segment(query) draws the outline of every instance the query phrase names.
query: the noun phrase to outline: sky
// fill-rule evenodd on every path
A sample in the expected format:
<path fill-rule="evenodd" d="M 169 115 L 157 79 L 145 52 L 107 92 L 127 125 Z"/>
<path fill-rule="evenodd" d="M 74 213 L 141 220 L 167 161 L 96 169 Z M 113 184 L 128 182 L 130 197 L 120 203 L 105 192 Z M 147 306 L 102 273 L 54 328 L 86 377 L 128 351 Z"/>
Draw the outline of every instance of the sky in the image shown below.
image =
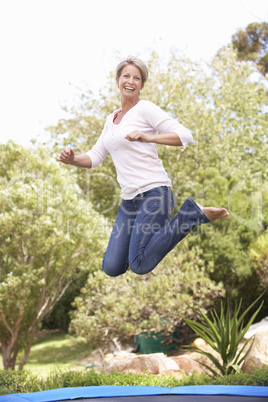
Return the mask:
<path fill-rule="evenodd" d="M 26 147 L 31 146 L 31 139 L 42 141 L 47 138 L 46 127 L 56 124 L 59 119 L 67 116 L 62 107 L 76 103 L 77 93 L 85 88 L 91 88 L 95 94 L 107 84 L 107 77 L 119 60 L 129 55 L 134 55 L 146 61 L 152 51 L 156 51 L 164 59 L 168 57 L 171 48 L 177 48 L 183 55 L 195 60 L 210 60 L 221 47 L 231 42 L 232 35 L 240 28 L 244 28 L 251 22 L 268 21 L 268 0 L 137 0 L 133 1 L 117 0 L 0 0 L 0 143 L 5 143 L 10 139 Z"/>

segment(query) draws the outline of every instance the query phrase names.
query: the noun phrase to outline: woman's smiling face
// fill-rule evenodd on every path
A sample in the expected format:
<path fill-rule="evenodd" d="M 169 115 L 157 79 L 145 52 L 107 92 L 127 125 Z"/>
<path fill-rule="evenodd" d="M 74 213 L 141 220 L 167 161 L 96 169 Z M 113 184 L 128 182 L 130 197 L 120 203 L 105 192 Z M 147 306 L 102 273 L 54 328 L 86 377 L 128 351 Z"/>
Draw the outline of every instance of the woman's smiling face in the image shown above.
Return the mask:
<path fill-rule="evenodd" d="M 123 68 L 120 77 L 116 79 L 117 84 L 122 95 L 129 97 L 133 97 L 134 98 L 139 96 L 139 91 L 143 88 L 142 75 L 140 70 L 135 65 L 129 64 Z"/>

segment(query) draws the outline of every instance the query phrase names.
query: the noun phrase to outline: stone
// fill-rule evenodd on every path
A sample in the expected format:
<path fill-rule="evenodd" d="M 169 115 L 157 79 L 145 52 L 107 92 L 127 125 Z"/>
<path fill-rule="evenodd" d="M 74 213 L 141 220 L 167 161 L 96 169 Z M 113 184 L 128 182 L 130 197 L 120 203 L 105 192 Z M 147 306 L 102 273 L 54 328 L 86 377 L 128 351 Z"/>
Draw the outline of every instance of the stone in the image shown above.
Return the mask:
<path fill-rule="evenodd" d="M 185 354 L 183 355 L 171 357 L 177 364 L 179 367 L 181 372 L 182 372 L 186 375 L 190 375 L 195 371 L 196 374 L 199 375 L 203 372 L 203 369 L 201 365 L 197 362 L 193 360 L 190 356 L 190 355 Z"/>
<path fill-rule="evenodd" d="M 198 375 L 204 372 L 210 374 L 212 373 L 201 364 L 203 363 L 210 367 L 220 374 L 218 370 L 209 358 L 195 351 L 184 353 L 180 350 L 177 355 L 166 357 L 163 353 L 145 354 L 139 354 L 121 350 L 113 353 L 98 353 L 92 354 L 90 361 L 93 361 L 96 368 L 103 371 L 116 371 L 125 372 L 131 374 L 148 372 L 155 375 L 173 376 L 181 379 L 183 375 L 191 375 L 194 371 Z M 268 331 L 265 332 L 262 325 L 262 330 L 256 333 L 253 346 L 242 367 L 242 369 L 245 373 L 249 373 L 251 367 L 257 367 L 268 366 Z M 198 337 L 191 346 L 213 354 L 221 363 L 221 356 L 202 339 Z M 244 338 L 238 348 L 241 349 L 246 341 L 246 338 Z M 242 354 L 247 353 L 245 349 Z M 99 361 L 102 355 L 102 362 Z"/>
<path fill-rule="evenodd" d="M 143 373 L 148 370 L 152 374 L 158 374 L 169 371 L 174 370 L 179 370 L 179 366 L 175 361 L 170 358 L 166 357 L 163 353 L 156 353 L 147 355 L 145 354 L 125 357 L 121 359 L 116 358 L 108 362 L 108 369 L 109 371 L 113 370 L 124 371 L 128 372 L 132 374 L 137 373 Z"/>
<path fill-rule="evenodd" d="M 104 356 L 104 361 L 107 362 L 108 362 L 114 359 L 114 354 L 113 353 L 109 353 Z"/>
<path fill-rule="evenodd" d="M 120 359 L 116 358 L 112 359 L 107 362 L 107 370 L 110 371 L 116 371 L 123 372 L 128 370 L 131 363 L 132 358 L 130 357 L 126 358 L 126 356 L 124 359 Z"/>
<path fill-rule="evenodd" d="M 191 345 L 192 347 L 202 349 L 208 345 L 206 341 L 201 338 L 196 338 L 192 344 Z"/>
<path fill-rule="evenodd" d="M 219 373 L 219 371 L 217 368 L 209 358 L 204 355 L 194 351 L 188 354 L 192 360 L 196 362 L 199 367 L 199 369 L 208 374 L 212 374 L 211 373 L 206 367 L 202 365 L 204 364 L 210 367 L 214 370 Z M 221 358 L 220 354 L 215 351 L 210 345 L 201 338 L 197 338 L 191 345 L 193 347 L 200 349 L 213 355 L 217 360 L 221 362 Z"/>
<path fill-rule="evenodd" d="M 254 338 L 253 344 L 251 349 L 247 357 L 246 357 L 242 367 L 242 371 L 245 373 L 250 373 L 250 369 L 257 367 L 262 368 L 260 367 L 267 366 L 268 368 L 268 331 L 260 331 L 262 332 L 257 332 Z"/>
<path fill-rule="evenodd" d="M 252 336 L 258 333 L 259 332 L 264 332 L 268 331 L 268 317 L 263 318 L 261 321 L 250 326 L 250 327 L 243 338 L 248 339 Z"/>

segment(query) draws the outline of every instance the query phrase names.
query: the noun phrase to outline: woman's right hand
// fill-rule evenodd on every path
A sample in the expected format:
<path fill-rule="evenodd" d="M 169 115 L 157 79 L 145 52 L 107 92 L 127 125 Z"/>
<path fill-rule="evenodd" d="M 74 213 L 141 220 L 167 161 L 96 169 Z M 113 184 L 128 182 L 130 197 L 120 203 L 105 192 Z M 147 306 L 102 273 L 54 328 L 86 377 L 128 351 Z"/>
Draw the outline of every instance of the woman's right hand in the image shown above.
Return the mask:
<path fill-rule="evenodd" d="M 74 160 L 75 154 L 74 156 L 74 151 L 72 149 L 64 148 L 61 152 L 58 158 L 57 157 L 57 161 L 59 161 L 65 164 L 72 164 L 72 163 Z"/>

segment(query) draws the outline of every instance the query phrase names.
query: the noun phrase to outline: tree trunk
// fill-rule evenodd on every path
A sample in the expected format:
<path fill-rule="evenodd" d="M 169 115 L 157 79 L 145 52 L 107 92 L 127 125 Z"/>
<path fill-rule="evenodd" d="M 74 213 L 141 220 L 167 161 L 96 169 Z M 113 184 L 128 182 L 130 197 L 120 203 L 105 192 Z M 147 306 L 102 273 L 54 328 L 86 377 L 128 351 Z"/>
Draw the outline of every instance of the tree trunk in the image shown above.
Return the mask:
<path fill-rule="evenodd" d="M 31 343 L 28 343 L 25 353 L 19 365 L 18 370 L 20 371 L 22 370 L 24 366 L 27 361 L 32 345 L 33 342 L 29 342 Z"/>
<path fill-rule="evenodd" d="M 6 370 L 10 369 L 14 370 L 15 368 L 15 364 L 17 355 L 17 351 L 13 351 L 13 354 L 10 350 L 8 343 L 1 342 L 1 348 L 3 363 L 4 369 Z"/>

